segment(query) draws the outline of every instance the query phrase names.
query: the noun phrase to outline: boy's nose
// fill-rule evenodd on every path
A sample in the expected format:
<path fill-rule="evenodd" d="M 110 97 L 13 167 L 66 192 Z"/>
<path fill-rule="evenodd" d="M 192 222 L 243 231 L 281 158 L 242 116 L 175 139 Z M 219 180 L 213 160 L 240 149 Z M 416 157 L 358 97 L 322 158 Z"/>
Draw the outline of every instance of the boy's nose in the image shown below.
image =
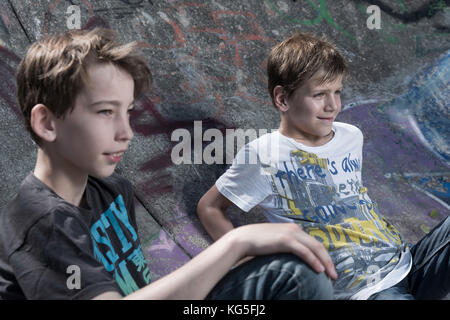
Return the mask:
<path fill-rule="evenodd" d="M 116 133 L 116 139 L 120 141 L 130 141 L 134 136 L 134 134 L 131 128 L 130 122 L 128 116 L 125 116 L 125 117 L 118 120 L 118 125 Z"/>
<path fill-rule="evenodd" d="M 334 111 L 339 109 L 340 107 L 340 99 L 341 98 L 330 95 L 327 99 L 325 107 L 326 112 L 327 111 Z"/>

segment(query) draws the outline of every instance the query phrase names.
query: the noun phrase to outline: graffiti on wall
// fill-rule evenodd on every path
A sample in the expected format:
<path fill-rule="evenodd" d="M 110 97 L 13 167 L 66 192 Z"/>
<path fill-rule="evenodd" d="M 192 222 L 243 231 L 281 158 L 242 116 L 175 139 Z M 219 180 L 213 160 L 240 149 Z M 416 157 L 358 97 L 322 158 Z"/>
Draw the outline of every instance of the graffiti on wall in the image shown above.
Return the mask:
<path fill-rule="evenodd" d="M 195 214 L 195 203 L 217 175 L 224 171 L 226 166 L 196 166 L 176 167 L 171 160 L 171 150 L 174 144 L 169 138 L 175 129 L 182 128 L 192 131 L 195 120 L 202 120 L 204 130 L 215 127 L 222 131 L 239 126 L 275 126 L 277 118 L 266 89 L 266 57 L 270 47 L 295 30 L 309 31 L 330 36 L 344 48 L 347 58 L 364 60 L 360 48 L 369 48 L 384 56 L 385 45 L 394 48 L 405 42 L 413 44 L 403 52 L 417 60 L 438 56 L 448 49 L 448 27 L 436 19 L 449 9 L 448 1 L 425 1 L 420 7 L 412 7 L 407 1 L 372 1 L 354 0 L 344 1 L 345 10 L 334 1 L 318 0 L 290 1 L 265 0 L 239 6 L 236 1 L 181 1 L 119 0 L 111 1 L 81 0 L 54 0 L 44 5 L 43 11 L 27 25 L 24 18 L 25 31 L 33 38 L 38 39 L 66 28 L 66 6 L 76 5 L 81 8 L 81 28 L 110 27 L 119 31 L 119 36 L 137 41 L 148 60 L 155 78 L 154 89 L 139 100 L 132 116 L 132 127 L 141 140 L 165 141 L 158 153 L 150 154 L 137 165 L 137 190 L 146 207 L 164 229 L 173 232 L 176 241 L 192 255 L 197 254 L 208 240 L 200 229 Z M 425 140 L 432 146 L 430 153 L 441 160 L 431 171 L 422 167 L 413 167 L 408 171 L 395 170 L 377 157 L 371 157 L 370 137 L 378 137 L 376 131 L 370 131 L 371 123 L 366 126 L 369 142 L 365 166 L 374 172 L 371 179 L 397 183 L 396 174 L 401 175 L 404 183 L 430 198 L 425 192 L 448 204 L 448 176 L 446 162 L 437 150 L 444 145 L 438 140 L 445 137 L 445 126 L 437 125 L 435 120 L 425 118 L 421 111 L 433 108 L 435 117 L 440 107 L 448 110 L 447 98 L 437 94 L 446 88 L 442 79 L 449 76 L 441 72 L 440 76 L 415 91 L 411 84 L 409 98 L 417 103 L 412 115 Z M 0 79 L 5 85 L 1 85 L 0 96 L 15 114 L 19 115 L 13 92 L 15 88 L 14 73 L 20 58 L 4 46 L 9 40 L 7 21 L 15 17 L 0 18 L 0 34 L 4 42 L 0 42 Z M 405 133 L 405 140 L 414 128 L 398 119 L 381 107 L 387 101 L 384 96 L 367 106 L 367 101 L 352 101 L 352 107 L 342 113 L 352 121 L 374 110 L 379 110 L 387 129 L 394 127 L 402 128 L 390 138 L 398 148 L 399 135 Z M 378 5 L 382 12 L 381 30 L 363 31 L 368 16 L 366 9 L 369 4 Z M 381 202 L 393 190 L 371 187 Z M 383 83 L 383 71 L 371 70 L 377 83 L 367 82 L 366 87 Z M 165 235 L 159 233 L 154 239 L 155 248 L 164 249 Z M 424 33 L 416 33 L 415 23 L 428 23 L 433 25 Z M 166 206 L 153 203 L 171 196 L 176 199 Z M 174 170 L 181 175 L 187 179 L 173 179 Z M 397 205 L 387 211 L 402 212 Z M 422 212 L 428 219 L 433 209 Z M 427 94 L 430 83 L 434 84 L 431 94 Z M 441 208 L 433 216 L 442 217 Z M 399 108 L 401 100 L 397 100 L 394 109 Z M 402 198 L 395 198 L 392 202 L 401 202 Z M 366 89 L 359 89 L 363 98 Z M 428 69 L 425 74 L 437 74 Z M 195 179 L 189 175 L 193 170 Z M 424 200 L 424 205 L 433 206 Z"/>

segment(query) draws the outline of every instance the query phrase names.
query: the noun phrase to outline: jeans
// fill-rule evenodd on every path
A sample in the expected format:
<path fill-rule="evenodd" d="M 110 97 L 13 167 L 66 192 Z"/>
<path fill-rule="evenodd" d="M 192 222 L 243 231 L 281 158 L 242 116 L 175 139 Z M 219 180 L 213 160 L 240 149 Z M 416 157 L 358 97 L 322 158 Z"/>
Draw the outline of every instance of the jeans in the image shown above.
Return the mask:
<path fill-rule="evenodd" d="M 212 290 L 206 298 L 214 300 L 310 300 L 328 299 L 329 300 L 333 298 L 333 290 L 331 281 L 324 272 L 318 274 L 308 266 L 299 258 L 291 254 L 275 254 L 273 255 L 259 256 L 231 270 Z"/>
<path fill-rule="evenodd" d="M 410 272 L 401 282 L 394 286 L 384 290 L 369 297 L 369 300 L 407 300 L 422 299 L 426 300 L 435 299 L 443 299 L 450 291 L 450 217 L 447 217 L 429 233 L 410 249 L 413 259 L 413 264 Z"/>

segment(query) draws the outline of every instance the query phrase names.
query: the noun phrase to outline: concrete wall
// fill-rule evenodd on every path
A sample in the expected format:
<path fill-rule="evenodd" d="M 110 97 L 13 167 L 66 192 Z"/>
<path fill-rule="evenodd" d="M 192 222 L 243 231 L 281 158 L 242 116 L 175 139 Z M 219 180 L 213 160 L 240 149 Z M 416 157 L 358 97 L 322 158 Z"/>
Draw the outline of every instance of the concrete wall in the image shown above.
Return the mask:
<path fill-rule="evenodd" d="M 194 120 L 202 120 L 202 129 L 215 128 L 272 129 L 278 127 L 279 116 L 271 104 L 266 88 L 265 62 L 271 46 L 296 31 L 310 32 L 319 36 L 324 35 L 338 46 L 350 64 L 350 75 L 345 84 L 343 97 L 344 109 L 337 120 L 357 124 L 365 134 L 363 182 L 384 216 L 396 225 L 408 241 L 414 243 L 449 214 L 450 195 L 449 184 L 449 78 L 450 18 L 449 1 L 419 0 L 373 1 L 351 0 L 335 1 L 327 0 L 254 0 L 242 1 L 220 0 L 203 1 L 143 0 L 39 0 L 33 1 L 10 0 L 0 2 L 0 154 L 1 208 L 13 196 L 22 179 L 34 168 L 35 147 L 23 128 L 15 96 L 15 69 L 30 43 L 47 35 L 67 30 L 67 7 L 77 4 L 81 10 L 81 28 L 104 26 L 117 30 L 122 41 L 139 41 L 154 75 L 154 89 L 139 103 L 133 122 L 135 138 L 117 170 L 133 182 L 136 189 L 138 216 L 141 235 L 154 280 L 176 268 L 208 246 L 210 241 L 195 215 L 197 201 L 226 169 L 226 165 L 173 165 L 170 152 L 176 143 L 171 141 L 171 133 L 178 128 L 185 128 L 193 132 Z M 367 28 L 367 7 L 374 4 L 381 8 L 381 30 Z M 232 208 L 232 220 L 237 224 L 263 220 L 257 209 L 244 217 L 238 209 Z"/>

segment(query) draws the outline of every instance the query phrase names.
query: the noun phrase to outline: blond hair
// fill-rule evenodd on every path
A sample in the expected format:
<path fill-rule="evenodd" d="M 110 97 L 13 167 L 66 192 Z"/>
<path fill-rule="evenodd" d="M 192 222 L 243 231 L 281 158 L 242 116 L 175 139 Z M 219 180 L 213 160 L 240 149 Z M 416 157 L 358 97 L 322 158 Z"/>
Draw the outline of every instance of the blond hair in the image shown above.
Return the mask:
<path fill-rule="evenodd" d="M 296 89 L 313 76 L 318 71 L 323 70 L 324 72 L 319 81 L 321 83 L 329 82 L 346 73 L 347 69 L 345 60 L 336 47 L 324 38 L 320 39 L 308 34 L 300 33 L 296 33 L 273 47 L 269 55 L 267 64 L 268 88 L 273 103 L 274 99 L 274 88 L 279 85 L 286 91 L 287 97 L 290 97 Z"/>
<path fill-rule="evenodd" d="M 24 118 L 26 127 L 35 142 L 39 145 L 41 140 L 33 131 L 30 124 L 31 110 L 37 104 L 43 104 L 57 117 L 63 117 L 74 108 L 75 98 L 88 81 L 87 70 L 88 65 L 95 62 L 106 63 L 111 63 L 127 71 L 134 80 L 134 98 L 138 97 L 150 87 L 152 80 L 151 73 L 143 57 L 136 53 L 137 46 L 135 42 L 122 45 L 115 40 L 115 34 L 111 29 L 97 28 L 91 31 L 83 30 L 73 30 L 38 41 L 31 45 L 19 66 L 17 74 L 18 101 Z"/>

